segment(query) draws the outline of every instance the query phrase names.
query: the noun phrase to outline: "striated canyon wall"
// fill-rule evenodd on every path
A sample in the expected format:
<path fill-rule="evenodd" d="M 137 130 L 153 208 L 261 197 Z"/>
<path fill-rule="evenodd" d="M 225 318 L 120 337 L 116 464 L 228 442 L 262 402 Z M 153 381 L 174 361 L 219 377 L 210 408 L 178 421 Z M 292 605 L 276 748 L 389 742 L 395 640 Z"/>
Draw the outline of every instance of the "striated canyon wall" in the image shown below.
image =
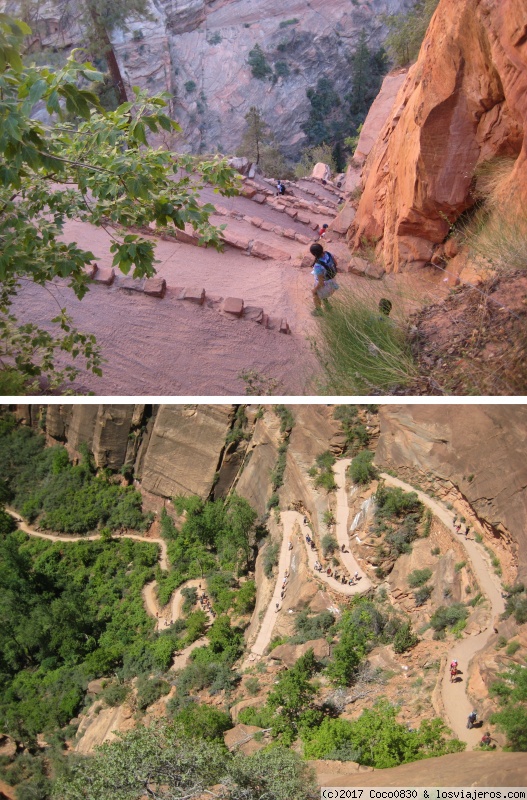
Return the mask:
<path fill-rule="evenodd" d="M 170 96 L 170 113 L 182 125 L 183 135 L 177 147 L 195 152 L 217 152 L 232 154 L 240 144 L 245 115 L 252 105 L 258 107 L 286 155 L 296 155 L 306 139 L 300 125 L 308 119 L 310 104 L 305 90 L 315 87 L 319 77 L 330 78 L 342 99 L 351 88 L 349 58 L 356 46 L 360 33 L 365 30 L 370 47 L 378 48 L 386 35 L 379 15 L 395 13 L 409 4 L 408 0 L 291 0 L 286 4 L 277 0 L 149 0 L 151 20 L 131 21 L 129 32 L 116 31 L 111 35 L 124 79 L 129 88 L 137 84 L 151 93 L 166 91 Z M 42 44 L 48 47 L 80 46 L 83 40 L 74 15 L 70 15 L 70 27 L 55 34 L 55 26 L 61 21 L 60 0 L 54 0 L 39 9 Z M 253 78 L 248 62 L 249 51 L 259 44 L 274 75 L 265 80 Z M 20 0 L 9 0 L 4 4 L 12 14 L 21 5 Z"/>
<path fill-rule="evenodd" d="M 430 260 L 435 246 L 445 240 L 452 222 L 474 203 L 472 192 L 476 167 L 504 155 L 516 160 L 509 187 L 512 195 L 525 205 L 527 195 L 527 0 L 440 0 L 416 62 L 410 70 L 398 94 L 391 112 L 369 156 L 364 172 L 364 190 L 349 237 L 355 248 L 365 239 L 377 243 L 377 253 L 388 271 L 397 271 L 407 266 L 418 267 Z"/>

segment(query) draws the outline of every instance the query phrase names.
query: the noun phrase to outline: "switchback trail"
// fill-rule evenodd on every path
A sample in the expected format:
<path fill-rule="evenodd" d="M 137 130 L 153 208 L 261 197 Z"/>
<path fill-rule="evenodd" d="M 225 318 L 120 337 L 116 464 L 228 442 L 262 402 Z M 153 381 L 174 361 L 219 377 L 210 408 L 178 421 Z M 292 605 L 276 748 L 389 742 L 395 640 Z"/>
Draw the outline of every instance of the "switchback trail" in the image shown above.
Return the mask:
<path fill-rule="evenodd" d="M 154 580 L 144 585 L 142 592 L 143 602 L 147 613 L 156 620 L 156 630 L 160 631 L 170 626 L 181 616 L 184 599 L 182 595 L 182 590 L 187 587 L 198 587 L 202 581 L 198 579 L 191 579 L 180 586 L 174 591 L 170 600 L 164 607 L 160 606 L 156 594 L 157 582 Z M 101 539 L 101 534 L 71 536 L 40 532 L 28 525 L 14 509 L 7 507 L 5 509 L 16 521 L 20 530 L 31 536 L 55 542 L 63 542 L 96 541 Z M 118 539 L 125 538 L 157 545 L 160 549 L 158 563 L 162 570 L 168 570 L 167 543 L 161 538 L 153 538 L 130 533 L 124 533 L 112 538 Z M 185 665 L 187 657 L 193 649 L 205 643 L 205 639 L 203 636 L 175 656 L 172 668 L 177 668 Z M 206 612 L 210 622 L 213 620 L 210 613 Z"/>
<path fill-rule="evenodd" d="M 447 717 L 447 721 L 457 737 L 473 747 L 480 743 L 481 737 L 486 729 L 484 724 L 470 730 L 466 728 L 467 719 L 474 707 L 468 697 L 468 672 L 470 661 L 477 652 L 483 649 L 493 632 L 492 624 L 495 617 L 503 612 L 505 607 L 497 577 L 492 573 L 488 559 L 481 546 L 474 540 L 459 536 L 459 541 L 466 550 L 481 589 L 488 599 L 491 607 L 488 625 L 478 634 L 466 637 L 453 647 L 448 654 L 441 679 L 441 689 L 443 705 Z M 453 522 L 454 514 L 441 504 L 421 491 L 398 479 L 384 473 L 380 476 L 385 480 L 386 484 L 416 493 L 420 501 L 432 511 L 436 517 L 442 521 L 455 537 Z M 456 683 L 450 683 L 449 665 L 453 659 L 457 660 L 463 675 L 463 680 Z"/>
<path fill-rule="evenodd" d="M 299 535 L 306 548 L 308 565 L 317 581 L 326 585 L 333 591 L 347 597 L 367 592 L 371 587 L 371 583 L 349 550 L 348 523 L 349 508 L 346 487 L 345 472 L 352 460 L 338 461 L 334 469 L 338 484 L 338 488 L 336 492 L 337 506 L 336 537 L 340 547 L 339 556 L 350 577 L 359 572 L 360 580 L 353 585 L 344 584 L 323 572 L 315 571 L 314 566 L 319 554 L 309 546 L 305 537 L 311 531 L 303 522 L 303 515 L 291 510 L 281 512 L 283 531 L 275 588 L 255 641 L 251 648 L 251 653 L 259 657 L 263 655 L 271 640 L 277 613 L 282 604 L 282 584 L 286 571 L 290 569 L 292 551 L 289 546 L 296 524 L 298 524 Z"/>

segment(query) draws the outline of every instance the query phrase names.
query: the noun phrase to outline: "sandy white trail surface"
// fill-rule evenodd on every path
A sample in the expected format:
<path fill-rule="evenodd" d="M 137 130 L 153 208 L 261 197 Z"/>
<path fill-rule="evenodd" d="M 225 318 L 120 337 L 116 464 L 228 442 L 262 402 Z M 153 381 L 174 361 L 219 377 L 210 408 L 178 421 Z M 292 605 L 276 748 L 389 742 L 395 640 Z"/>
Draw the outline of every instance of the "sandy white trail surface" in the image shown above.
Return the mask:
<path fill-rule="evenodd" d="M 349 549 L 349 540 L 348 525 L 349 509 L 348 494 L 346 490 L 346 471 L 351 463 L 351 459 L 343 459 L 336 462 L 334 466 L 334 473 L 338 488 L 336 495 L 336 535 L 340 550 L 340 557 L 349 574 L 354 575 L 357 571 L 361 579 L 354 587 L 349 587 L 355 590 L 355 593 L 363 593 L 371 588 L 372 584 Z"/>
<path fill-rule="evenodd" d="M 467 679 L 470 661 L 474 654 L 483 648 L 493 633 L 492 624 L 493 619 L 504 611 L 505 605 L 501 594 L 499 580 L 492 570 L 491 566 L 482 546 L 477 544 L 475 539 L 458 536 L 466 550 L 481 589 L 490 601 L 491 608 L 488 626 L 481 633 L 464 638 L 449 651 L 441 680 L 442 700 L 450 726 L 458 738 L 473 746 L 478 745 L 486 728 L 484 722 L 482 727 L 467 729 L 466 725 L 468 716 L 474 708 L 467 695 Z M 406 491 L 414 491 L 422 503 L 431 509 L 436 517 L 442 521 L 455 537 L 453 522 L 454 514 L 445 508 L 442 504 L 408 484 L 387 474 L 380 475 L 388 485 L 399 487 Z M 449 666 L 453 659 L 458 661 L 459 667 L 462 672 L 462 680 L 451 684 Z"/>

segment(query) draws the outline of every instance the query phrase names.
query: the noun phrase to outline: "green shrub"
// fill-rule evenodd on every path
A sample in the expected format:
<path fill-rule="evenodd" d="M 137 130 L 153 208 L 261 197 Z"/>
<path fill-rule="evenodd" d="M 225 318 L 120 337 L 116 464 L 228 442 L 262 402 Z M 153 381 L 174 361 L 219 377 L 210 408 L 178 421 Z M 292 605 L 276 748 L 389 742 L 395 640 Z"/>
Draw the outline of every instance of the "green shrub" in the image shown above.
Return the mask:
<path fill-rule="evenodd" d="M 423 569 L 416 569 L 411 572 L 408 576 L 408 585 L 412 588 L 416 588 L 421 586 L 427 582 L 432 576 L 432 572 L 428 567 Z"/>
<path fill-rule="evenodd" d="M 361 485 L 367 485 L 373 480 L 377 478 L 379 474 L 377 469 L 373 466 L 374 453 L 368 450 L 363 450 L 352 461 L 349 468 L 349 474 L 354 483 Z"/>
<path fill-rule="evenodd" d="M 519 641 L 516 640 L 511 642 L 508 644 L 506 651 L 507 656 L 512 657 L 516 654 L 516 653 L 521 647 L 521 645 Z"/>
<path fill-rule="evenodd" d="M 318 474 L 316 478 L 314 483 L 316 488 L 323 488 L 328 492 L 335 491 L 338 487 L 334 477 L 333 472 L 329 472 L 325 471 Z"/>
<path fill-rule="evenodd" d="M 336 540 L 332 535 L 327 534 L 322 537 L 321 544 L 323 557 L 326 558 L 331 555 L 339 549 L 338 544 Z"/>
<path fill-rule="evenodd" d="M 290 72 L 289 66 L 288 66 L 287 62 L 283 61 L 276 61 L 274 64 L 275 75 L 279 77 L 285 78 L 289 76 Z"/>
<path fill-rule="evenodd" d="M 185 614 L 188 614 L 197 602 L 197 589 L 194 587 L 184 587 L 181 591 L 182 596 L 184 599 L 182 609 Z"/>
<path fill-rule="evenodd" d="M 421 606 L 428 600 L 432 593 L 433 589 L 432 585 L 426 585 L 420 587 L 414 594 L 415 602 L 417 606 Z"/>
<path fill-rule="evenodd" d="M 278 564 L 279 548 L 278 543 L 272 542 L 268 542 L 263 553 L 263 567 L 264 573 L 267 578 L 271 578 L 273 573 L 273 568 Z"/>
<path fill-rule="evenodd" d="M 288 26 L 297 24 L 300 20 L 297 18 L 292 18 L 290 19 L 281 21 L 279 25 L 280 28 L 284 28 Z"/>
<path fill-rule="evenodd" d="M 433 627 L 435 631 L 440 631 L 457 624 L 458 622 L 466 620 L 468 616 L 468 612 L 465 606 L 460 603 L 455 603 L 449 606 L 441 606 L 435 611 L 430 621 L 431 626 Z"/>
<path fill-rule="evenodd" d="M 161 678 L 156 678 L 150 679 L 142 676 L 138 679 L 137 686 L 137 705 L 140 710 L 144 710 L 170 691 L 170 684 Z"/>
<path fill-rule="evenodd" d="M 190 80 L 185 83 L 185 90 L 187 93 L 191 93 L 195 91 L 197 87 L 196 83 L 192 80 Z"/>
<path fill-rule="evenodd" d="M 415 646 L 419 640 L 417 636 L 412 632 L 411 623 L 405 621 L 397 631 L 394 637 L 393 644 L 394 651 L 399 654 L 405 652 Z"/>
<path fill-rule="evenodd" d="M 499 680 L 490 686 L 490 694 L 497 697 L 499 702 L 502 707 L 500 711 L 490 716 L 491 723 L 496 724 L 506 734 L 509 748 L 515 751 L 527 752 L 527 670 L 520 665 L 513 665 L 505 673 L 498 676 Z"/>
<path fill-rule="evenodd" d="M 208 705 L 192 702 L 187 704 L 175 713 L 173 719 L 175 723 L 181 725 L 186 735 L 194 739 L 204 739 L 208 741 L 220 741 L 223 745 L 223 734 L 234 726 L 228 714 Z"/>
<path fill-rule="evenodd" d="M 272 75 L 272 70 L 268 63 L 265 55 L 259 44 L 256 44 L 254 48 L 248 53 L 248 63 L 251 68 L 251 72 L 253 77 L 261 80 L 265 80 Z"/>
<path fill-rule="evenodd" d="M 416 59 L 422 42 L 433 14 L 440 0 L 414 0 L 413 6 L 409 9 L 394 15 L 383 15 L 382 20 L 387 26 L 389 32 L 385 42 L 388 51 L 394 60 L 397 66 L 405 66 Z"/>
<path fill-rule="evenodd" d="M 304 609 L 296 615 L 294 620 L 295 628 L 295 635 L 289 639 L 291 644 L 302 644 L 308 641 L 324 637 L 332 627 L 335 621 L 334 616 L 328 611 L 324 611 L 316 615 L 310 615 L 308 610 Z"/>
<path fill-rule="evenodd" d="M 112 682 L 106 687 L 104 689 L 100 696 L 109 706 L 113 707 L 122 704 L 126 699 L 129 693 L 129 688 L 125 684 Z"/>
<path fill-rule="evenodd" d="M 273 408 L 274 413 L 279 417 L 280 421 L 280 430 L 282 434 L 290 432 L 294 426 L 295 420 L 294 416 L 290 408 L 285 405 L 281 404 L 279 405 L 275 405 Z"/>
<path fill-rule="evenodd" d="M 260 683 L 256 677 L 247 677 L 244 684 L 248 693 L 253 696 L 258 694 L 260 690 Z"/>
<path fill-rule="evenodd" d="M 460 572 L 466 565 L 466 561 L 462 561 L 455 564 L 455 570 L 456 572 Z"/>
<path fill-rule="evenodd" d="M 254 580 L 248 580 L 241 584 L 240 588 L 236 594 L 235 603 L 235 609 L 240 614 L 248 614 L 254 609 L 256 597 L 256 585 Z"/>

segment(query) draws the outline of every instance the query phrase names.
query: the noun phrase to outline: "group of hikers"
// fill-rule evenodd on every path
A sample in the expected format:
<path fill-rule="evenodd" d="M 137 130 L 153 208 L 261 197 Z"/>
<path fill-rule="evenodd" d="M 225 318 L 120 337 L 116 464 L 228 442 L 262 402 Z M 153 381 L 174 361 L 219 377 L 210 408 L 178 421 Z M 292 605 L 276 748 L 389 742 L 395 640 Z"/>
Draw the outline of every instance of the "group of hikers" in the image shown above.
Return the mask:
<path fill-rule="evenodd" d="M 325 568 L 317 558 L 314 564 L 314 570 L 320 573 L 325 572 L 328 577 L 333 577 L 336 581 L 353 586 L 362 578 L 357 570 L 354 575 L 349 577 L 345 573 L 341 574 L 336 570 L 334 570 L 330 567 Z M 316 550 L 316 544 L 308 533 L 305 536 L 306 543 L 310 546 L 312 550 Z M 341 552 L 346 552 L 344 543 L 341 547 Z M 304 525 L 307 525 L 307 517 L 304 517 Z M 291 542 L 289 547 L 292 547 Z"/>

